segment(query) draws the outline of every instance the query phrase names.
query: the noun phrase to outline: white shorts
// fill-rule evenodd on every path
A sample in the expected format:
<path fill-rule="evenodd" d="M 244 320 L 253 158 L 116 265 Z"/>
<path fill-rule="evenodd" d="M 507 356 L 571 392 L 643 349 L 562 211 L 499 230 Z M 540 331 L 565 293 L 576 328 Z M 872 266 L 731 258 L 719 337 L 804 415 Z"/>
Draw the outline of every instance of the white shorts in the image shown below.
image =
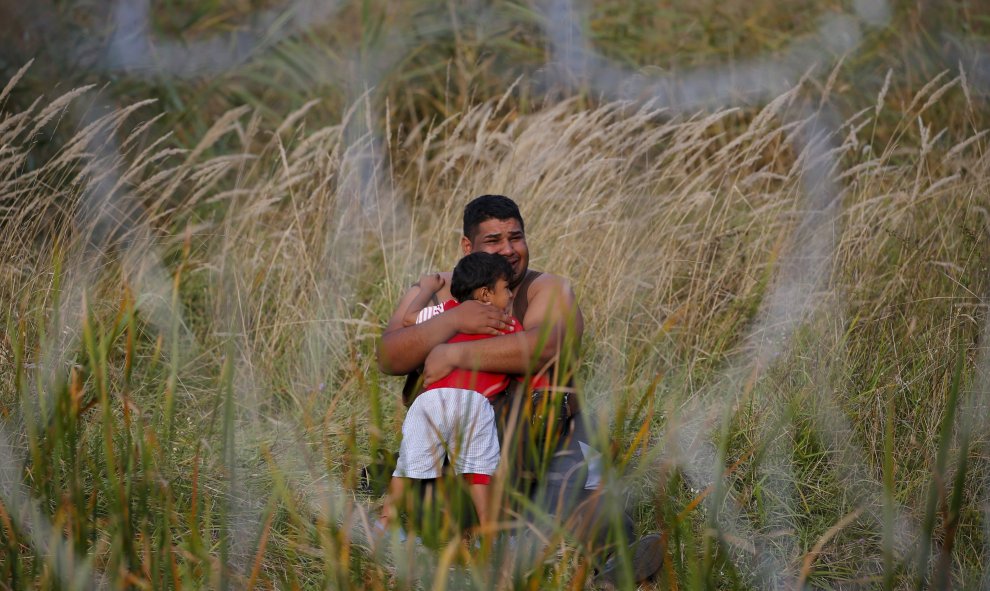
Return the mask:
<path fill-rule="evenodd" d="M 498 466 L 500 451 L 493 408 L 485 397 L 476 391 L 457 388 L 438 388 L 421 393 L 410 406 L 402 426 L 402 438 L 397 466 L 393 476 L 420 479 L 438 478 L 441 474 L 445 457 L 449 458 L 457 474 L 471 473 L 492 475 Z"/>

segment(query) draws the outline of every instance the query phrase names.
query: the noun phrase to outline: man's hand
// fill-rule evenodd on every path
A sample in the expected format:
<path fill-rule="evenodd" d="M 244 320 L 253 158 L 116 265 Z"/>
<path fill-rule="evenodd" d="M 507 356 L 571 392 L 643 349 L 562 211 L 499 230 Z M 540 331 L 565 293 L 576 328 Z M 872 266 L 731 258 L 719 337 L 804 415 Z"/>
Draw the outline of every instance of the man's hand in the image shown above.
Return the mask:
<path fill-rule="evenodd" d="M 423 384 L 431 384 L 449 375 L 456 367 L 453 354 L 456 353 L 456 349 L 452 346 L 448 344 L 440 344 L 433 348 L 425 360 L 423 371 Z"/>
<path fill-rule="evenodd" d="M 438 273 L 432 273 L 430 274 L 425 274 L 420 277 L 418 284 L 421 290 L 427 293 L 435 294 L 442 289 L 445 284 L 444 278 Z"/>
<path fill-rule="evenodd" d="M 467 300 L 446 313 L 456 315 L 457 332 L 471 334 L 501 335 L 510 325 L 510 318 L 508 313 L 491 305 L 482 303 L 475 300 Z"/>
<path fill-rule="evenodd" d="M 458 333 L 498 335 L 510 326 L 508 314 L 498 308 L 475 301 L 468 301 L 423 323 L 415 324 L 415 315 L 412 321 L 407 321 L 408 311 L 412 309 L 418 314 L 420 307 L 416 301 L 425 289 L 417 286 L 410 289 L 403 295 L 382 336 L 378 351 L 379 368 L 385 373 L 392 375 L 404 375 L 421 367 L 430 351 Z M 450 274 L 439 274 L 445 285 L 440 291 L 440 300 L 451 297 L 447 288 L 450 282 Z"/>

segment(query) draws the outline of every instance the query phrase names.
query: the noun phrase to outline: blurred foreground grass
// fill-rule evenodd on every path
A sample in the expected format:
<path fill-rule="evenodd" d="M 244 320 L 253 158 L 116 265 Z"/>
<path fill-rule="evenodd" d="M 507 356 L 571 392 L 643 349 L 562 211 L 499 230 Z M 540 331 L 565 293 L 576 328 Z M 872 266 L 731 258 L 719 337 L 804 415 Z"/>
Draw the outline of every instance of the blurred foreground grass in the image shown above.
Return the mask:
<path fill-rule="evenodd" d="M 990 233 L 985 104 L 962 76 L 919 62 L 896 72 L 884 85 L 890 55 L 910 45 L 879 33 L 863 61 L 850 58 L 829 89 L 841 118 L 828 155 L 794 140 L 813 125 L 826 72 L 766 106 L 679 116 L 631 103 L 599 103 L 586 96 L 539 101 L 495 74 L 499 59 L 527 61 L 461 37 L 408 54 L 427 69 L 400 65 L 381 87 L 389 110 L 335 89 L 309 105 L 311 86 L 289 84 L 283 59 L 310 60 L 331 41 L 289 39 L 231 77 L 188 85 L 109 86 L 103 94 L 164 99 L 127 112 L 93 106 L 94 90 L 63 100 L 31 93 L 30 72 L 4 99 L 0 127 L 0 296 L 6 328 L 0 347 L 0 579 L 13 588 L 71 588 L 88 586 L 321 588 L 430 586 L 581 587 L 590 559 L 563 532 L 550 530 L 549 560 L 518 563 L 493 550 L 464 551 L 456 511 L 431 512 L 424 527 L 439 553 L 397 543 L 383 556 L 369 552 L 362 519 L 380 500 L 360 487 L 359 467 L 396 446 L 402 414 L 398 381 L 377 373 L 374 344 L 399 293 L 424 270 L 453 267 L 462 205 L 476 193 L 501 192 L 518 200 L 527 223 L 533 266 L 572 278 L 587 320 L 581 386 L 615 477 L 608 485 L 642 531 L 663 531 L 669 548 L 658 588 L 762 588 L 781 575 L 785 587 L 978 588 L 986 558 L 986 303 Z M 698 5 L 671 16 L 709 30 L 707 38 L 683 33 L 719 58 L 771 49 L 780 41 L 731 9 L 697 17 Z M 808 161 L 833 166 L 832 174 L 843 190 L 820 257 L 802 260 Z M 637 28 L 638 18 L 602 2 L 592 27 L 606 54 L 632 61 L 675 52 Z M 368 2 L 342 37 L 403 16 Z M 790 271 L 814 285 L 811 306 L 779 292 Z M 533 52 L 524 26 L 492 41 L 500 51 Z M 774 344 L 772 321 L 806 312 L 795 333 Z M 954 3 L 947 26 L 979 28 L 981 20 Z M 912 9 L 899 8 L 896 22 L 927 38 Z M 219 9 L 170 26 L 204 29 Z M 725 40 L 734 19 L 748 32 L 738 46 Z"/>

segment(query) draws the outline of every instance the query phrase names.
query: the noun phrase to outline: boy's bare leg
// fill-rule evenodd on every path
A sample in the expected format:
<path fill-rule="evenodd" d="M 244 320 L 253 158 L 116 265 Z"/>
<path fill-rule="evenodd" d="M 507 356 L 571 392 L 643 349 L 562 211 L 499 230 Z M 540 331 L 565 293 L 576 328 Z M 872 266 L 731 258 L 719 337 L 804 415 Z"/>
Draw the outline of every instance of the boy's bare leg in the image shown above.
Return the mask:
<path fill-rule="evenodd" d="M 490 486 L 487 484 L 470 484 L 468 487 L 469 493 L 475 508 L 479 521 L 479 530 L 482 534 L 482 539 L 487 539 L 491 536 L 490 523 L 492 518 Z"/>
<path fill-rule="evenodd" d="M 379 521 L 384 528 L 397 519 L 399 514 L 398 505 L 402 501 L 407 479 L 393 476 L 390 481 L 383 507 L 381 516 Z"/>

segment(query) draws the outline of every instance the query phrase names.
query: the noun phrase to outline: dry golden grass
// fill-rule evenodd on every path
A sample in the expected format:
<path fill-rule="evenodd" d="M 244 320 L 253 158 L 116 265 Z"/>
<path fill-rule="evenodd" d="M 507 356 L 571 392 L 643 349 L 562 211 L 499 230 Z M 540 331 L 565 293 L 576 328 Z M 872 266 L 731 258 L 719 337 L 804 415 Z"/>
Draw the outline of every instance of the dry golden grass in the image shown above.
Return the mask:
<path fill-rule="evenodd" d="M 837 125 L 829 153 L 795 140 L 826 115 L 808 107 L 800 87 L 757 111 L 727 110 L 684 117 L 636 104 L 564 101 L 521 116 L 508 101 L 490 100 L 436 124 L 375 137 L 378 115 L 359 102 L 335 126 L 313 126 L 303 108 L 271 133 L 246 107 L 228 112 L 190 149 L 178 149 L 137 121 L 154 113 L 152 105 L 86 115 L 76 91 L 0 117 L 0 301 L 6 321 L 0 397 L 5 468 L 42 510 L 32 516 L 4 489 L 3 571 L 28 587 L 87 571 L 47 555 L 27 531 L 51 520 L 77 553 L 94 555 L 92 577 L 162 586 L 236 584 L 291 586 L 395 586 L 403 562 L 373 568 L 354 537 L 356 515 L 378 501 L 352 492 L 356 469 L 378 448 L 397 449 L 399 381 L 377 375 L 374 344 L 403 287 L 427 269 L 448 269 L 455 263 L 462 205 L 477 193 L 505 193 L 518 201 L 526 220 L 533 266 L 571 278 L 587 321 L 581 381 L 591 408 L 623 457 L 642 424 L 648 425 L 626 481 L 639 527 L 667 531 L 675 559 L 660 585 L 758 586 L 761 548 L 819 586 L 883 580 L 885 560 L 897 565 L 892 585 L 907 586 L 919 576 L 913 543 L 923 537 L 929 484 L 943 481 L 935 549 L 954 531 L 952 576 L 959 585 L 975 585 L 986 550 L 979 504 L 987 472 L 983 425 L 961 440 L 943 430 L 956 356 L 965 355 L 957 434 L 965 431 L 966 413 L 981 408 L 972 384 L 986 312 L 990 172 L 982 130 L 941 128 L 925 112 L 964 82 L 942 80 L 918 93 L 889 145 L 873 140 L 884 102 Z M 805 260 L 792 260 L 812 240 L 799 228 L 810 206 L 802 179 L 824 166 L 839 188 L 822 245 Z M 713 496 L 735 507 L 735 533 L 708 529 L 718 522 L 699 473 L 727 473 Z M 47 163 L 33 160 L 37 139 L 55 124 L 80 128 Z M 569 555 L 528 580 L 565 586 L 580 572 Z M 950 528 L 955 457 L 971 454 L 957 522 Z M 806 313 L 767 350 L 758 340 L 794 313 Z M 882 532 L 892 524 L 913 528 L 889 548 Z M 790 272 L 811 297 L 787 299 Z M 473 573 L 487 582 L 483 558 L 474 557 Z M 645 395 L 654 414 L 634 412 Z M 941 447 L 953 461 L 936 467 Z M 114 512 L 129 506 L 130 522 Z"/>

